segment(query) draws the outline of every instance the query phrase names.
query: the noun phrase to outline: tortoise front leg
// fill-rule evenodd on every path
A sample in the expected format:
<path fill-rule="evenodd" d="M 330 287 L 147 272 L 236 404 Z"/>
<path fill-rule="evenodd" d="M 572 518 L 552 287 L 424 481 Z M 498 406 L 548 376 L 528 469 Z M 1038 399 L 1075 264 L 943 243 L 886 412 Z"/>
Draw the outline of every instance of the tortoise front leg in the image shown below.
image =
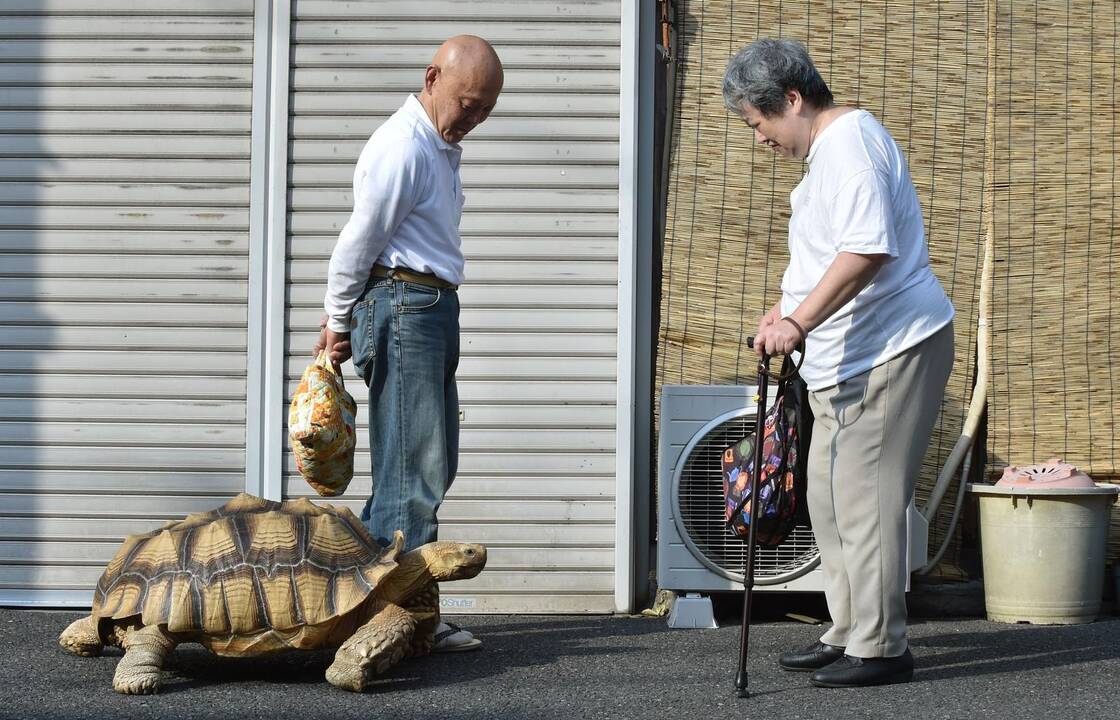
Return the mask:
<path fill-rule="evenodd" d="M 126 651 L 117 666 L 113 682 L 114 690 L 123 694 L 150 694 L 158 691 L 161 680 L 162 665 L 167 655 L 178 643 L 158 626 L 152 625 L 127 632 L 122 644 Z"/>
<path fill-rule="evenodd" d="M 419 591 L 403 606 L 417 621 L 416 629 L 411 640 L 408 657 L 422 657 L 430 654 L 434 643 L 437 628 L 440 622 L 439 601 L 439 592 L 438 585 L 433 582 L 423 589 Z"/>
<path fill-rule="evenodd" d="M 97 622 L 92 616 L 86 616 L 70 624 L 59 636 L 59 644 L 68 651 L 76 655 L 89 657 L 100 655 L 104 645 L 98 633 Z"/>
<path fill-rule="evenodd" d="M 345 641 L 336 653 L 334 663 L 326 670 L 326 678 L 332 685 L 355 692 L 362 692 L 370 684 L 375 676 L 386 671 L 405 656 L 416 628 L 416 621 L 409 612 L 398 606 L 387 604 Z"/>

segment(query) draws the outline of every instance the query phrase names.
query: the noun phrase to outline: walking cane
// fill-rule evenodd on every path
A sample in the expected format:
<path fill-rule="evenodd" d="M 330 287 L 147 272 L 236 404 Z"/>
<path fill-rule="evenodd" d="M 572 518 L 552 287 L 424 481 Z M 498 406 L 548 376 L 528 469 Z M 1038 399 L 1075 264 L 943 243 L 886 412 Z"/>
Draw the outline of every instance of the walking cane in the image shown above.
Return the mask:
<path fill-rule="evenodd" d="M 761 481 L 766 413 L 766 401 L 770 376 L 769 367 L 771 356 L 763 353 L 758 364 L 758 378 L 757 382 L 754 454 L 754 474 L 751 480 L 750 503 L 751 520 L 748 529 L 747 550 L 744 571 L 744 598 L 737 674 L 735 681 L 737 698 L 749 698 L 746 664 L 749 640 L 749 623 L 753 592 L 755 561 L 754 557 L 756 544 L 758 487 Z M 800 362 L 789 373 L 779 376 L 779 392 L 783 383 L 795 374 L 800 366 Z M 747 348 L 754 348 L 754 337 L 747 337 Z M 800 359 L 804 360 L 804 344 L 799 344 Z"/>

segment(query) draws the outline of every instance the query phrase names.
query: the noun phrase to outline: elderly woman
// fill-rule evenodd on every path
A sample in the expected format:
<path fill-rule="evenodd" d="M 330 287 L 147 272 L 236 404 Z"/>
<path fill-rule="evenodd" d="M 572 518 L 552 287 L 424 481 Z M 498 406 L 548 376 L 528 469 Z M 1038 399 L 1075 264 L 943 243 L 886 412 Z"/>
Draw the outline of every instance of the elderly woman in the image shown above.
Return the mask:
<path fill-rule="evenodd" d="M 790 40 L 761 39 L 740 51 L 727 67 L 723 88 L 725 103 L 754 130 L 755 140 L 782 156 L 807 163 L 805 175 L 792 193 L 788 241 L 791 259 L 782 279 L 782 298 L 759 322 L 755 344 L 758 353 L 789 353 L 805 341 L 803 374 L 815 423 L 808 460 L 808 505 L 825 580 L 825 594 L 833 625 L 813 646 L 781 656 L 782 669 L 813 672 L 810 682 L 821 687 L 850 687 L 910 681 L 914 664 L 906 639 L 907 510 L 953 362 L 952 305 L 930 268 L 919 201 L 903 153 L 884 127 L 866 110 L 838 106 L 803 46 Z"/>

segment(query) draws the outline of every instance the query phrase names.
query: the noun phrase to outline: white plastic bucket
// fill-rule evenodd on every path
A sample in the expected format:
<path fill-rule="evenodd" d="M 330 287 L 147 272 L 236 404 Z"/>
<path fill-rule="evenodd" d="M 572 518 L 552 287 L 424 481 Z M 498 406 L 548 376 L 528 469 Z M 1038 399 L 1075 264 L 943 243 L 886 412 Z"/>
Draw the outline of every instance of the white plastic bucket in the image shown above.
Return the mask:
<path fill-rule="evenodd" d="M 968 488 L 979 500 L 985 602 L 988 619 L 996 622 L 1046 624 L 1072 624 L 1092 622 L 1100 613 L 1110 509 L 1120 489 L 1117 485 L 1096 483 L 1094 487 L 1043 489 L 972 484 Z"/>

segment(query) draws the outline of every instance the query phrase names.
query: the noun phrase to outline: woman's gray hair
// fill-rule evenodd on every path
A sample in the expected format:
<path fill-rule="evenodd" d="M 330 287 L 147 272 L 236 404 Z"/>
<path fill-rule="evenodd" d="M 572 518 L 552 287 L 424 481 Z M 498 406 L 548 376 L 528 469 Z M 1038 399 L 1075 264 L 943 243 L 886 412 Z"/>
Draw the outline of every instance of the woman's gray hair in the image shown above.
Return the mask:
<path fill-rule="evenodd" d="M 723 85 L 723 95 L 726 106 L 737 113 L 741 112 L 744 101 L 758 110 L 763 116 L 770 117 L 781 114 L 787 102 L 785 95 L 789 90 L 797 90 L 805 101 L 817 108 L 827 107 L 834 100 L 831 92 L 817 70 L 804 46 L 793 40 L 762 38 L 739 51 L 728 64 Z"/>

